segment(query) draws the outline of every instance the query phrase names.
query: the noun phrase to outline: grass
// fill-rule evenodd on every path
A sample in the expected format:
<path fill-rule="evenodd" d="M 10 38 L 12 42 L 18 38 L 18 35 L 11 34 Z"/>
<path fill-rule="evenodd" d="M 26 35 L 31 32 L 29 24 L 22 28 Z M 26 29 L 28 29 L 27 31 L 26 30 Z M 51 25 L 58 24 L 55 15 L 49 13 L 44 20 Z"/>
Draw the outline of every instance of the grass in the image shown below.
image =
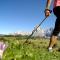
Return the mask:
<path fill-rule="evenodd" d="M 30 39 L 28 40 L 32 42 L 33 43 L 27 44 L 23 44 L 25 40 L 18 40 L 12 37 L 13 38 L 8 37 L 10 38 L 6 38 L 5 36 L 4 40 L 5 38 L 5 42 L 8 42 L 8 47 L 4 53 L 3 55 L 3 59 L 1 60 L 60 60 L 60 51 L 59 53 L 58 49 L 60 46 L 60 41 L 58 41 L 58 48 L 54 48 L 53 52 L 48 52 L 47 48 L 49 43 L 49 40 L 47 39 L 32 39 L 34 40 Z"/>

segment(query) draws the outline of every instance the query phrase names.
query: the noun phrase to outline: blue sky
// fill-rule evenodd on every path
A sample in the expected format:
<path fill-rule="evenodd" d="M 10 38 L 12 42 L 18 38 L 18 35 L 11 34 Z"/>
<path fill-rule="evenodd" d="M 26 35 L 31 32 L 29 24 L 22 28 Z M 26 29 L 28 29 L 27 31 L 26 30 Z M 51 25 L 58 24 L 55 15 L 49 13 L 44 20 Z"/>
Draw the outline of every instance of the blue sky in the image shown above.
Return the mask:
<path fill-rule="evenodd" d="M 41 22 L 44 18 L 44 16 L 45 18 L 44 13 L 46 2 L 46 0 L 0 0 L 0 34 L 5 34 L 18 31 L 25 31 L 29 32 L 33 30 L 34 26 L 35 26 Z M 51 16 L 48 18 L 46 20 L 40 27 L 43 29 L 50 28 L 50 27 L 54 27 L 55 19 L 56 18 L 52 13 Z M 51 8 L 52 10 L 52 5 Z"/>

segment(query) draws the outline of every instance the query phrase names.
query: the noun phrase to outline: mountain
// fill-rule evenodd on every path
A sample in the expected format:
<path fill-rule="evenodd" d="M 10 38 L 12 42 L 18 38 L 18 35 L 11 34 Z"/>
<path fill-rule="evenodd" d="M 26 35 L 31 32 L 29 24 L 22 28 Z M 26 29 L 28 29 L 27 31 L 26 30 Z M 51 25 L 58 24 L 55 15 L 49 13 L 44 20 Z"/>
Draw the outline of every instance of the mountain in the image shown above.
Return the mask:
<path fill-rule="evenodd" d="M 53 30 L 53 28 L 51 28 L 44 30 L 41 28 L 40 27 L 36 29 L 37 28 L 35 27 L 33 28 L 37 30 L 34 32 L 33 37 L 46 37 L 46 38 L 51 36 L 51 34 Z M 22 31 L 18 32 L 11 33 L 8 35 L 24 35 L 22 36 L 26 35 L 29 35 L 33 32 L 27 32 Z"/>
<path fill-rule="evenodd" d="M 38 29 L 37 27 L 37 29 L 33 35 L 35 37 L 41 37 L 45 36 L 45 33 L 43 29 L 39 27 Z M 35 28 L 34 27 L 34 29 L 35 29 Z"/>
<path fill-rule="evenodd" d="M 53 29 L 52 27 L 45 30 L 45 37 L 50 37 L 52 33 Z"/>
<path fill-rule="evenodd" d="M 21 31 L 19 32 L 9 33 L 9 35 L 30 35 L 31 33 L 32 32 L 27 32 Z"/>

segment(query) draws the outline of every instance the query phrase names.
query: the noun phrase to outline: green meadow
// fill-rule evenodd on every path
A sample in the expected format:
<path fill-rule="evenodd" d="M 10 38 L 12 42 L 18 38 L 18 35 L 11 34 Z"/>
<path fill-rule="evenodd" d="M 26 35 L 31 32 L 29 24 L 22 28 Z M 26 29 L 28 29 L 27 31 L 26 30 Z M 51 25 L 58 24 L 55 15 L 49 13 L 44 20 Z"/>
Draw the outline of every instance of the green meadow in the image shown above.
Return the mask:
<path fill-rule="evenodd" d="M 53 51 L 54 52 L 49 52 L 47 48 L 49 43 L 49 39 L 39 38 L 34 39 L 30 39 L 28 40 L 29 42 L 28 43 L 24 43 L 26 40 L 27 39 L 21 39 L 13 37 L 2 37 L 4 38 L 0 38 L 0 40 L 2 40 L 6 42 L 7 44 L 8 42 L 8 47 L 5 51 L 3 55 L 3 56 L 2 60 L 60 60 L 60 49 L 59 51 L 60 46 L 60 42 L 58 39 L 57 45 L 58 46 L 54 48 Z"/>

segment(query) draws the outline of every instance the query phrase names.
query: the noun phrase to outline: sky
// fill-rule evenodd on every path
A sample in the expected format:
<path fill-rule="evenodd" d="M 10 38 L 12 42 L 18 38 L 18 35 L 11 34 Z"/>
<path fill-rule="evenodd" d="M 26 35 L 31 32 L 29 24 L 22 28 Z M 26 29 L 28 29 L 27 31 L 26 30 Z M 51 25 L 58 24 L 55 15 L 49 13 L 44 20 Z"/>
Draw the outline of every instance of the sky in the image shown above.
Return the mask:
<path fill-rule="evenodd" d="M 16 32 L 23 31 L 27 32 L 31 32 L 37 24 L 39 24 L 45 17 L 44 12 L 46 5 L 46 1 L 48 0 L 0 0 L 0 34 L 6 34 Z M 51 14 L 43 23 L 40 27 L 43 29 L 48 29 L 46 28 L 54 27 L 55 20 L 56 18 L 52 12 Z M 53 9 L 53 5 L 51 5 L 50 9 Z"/>

